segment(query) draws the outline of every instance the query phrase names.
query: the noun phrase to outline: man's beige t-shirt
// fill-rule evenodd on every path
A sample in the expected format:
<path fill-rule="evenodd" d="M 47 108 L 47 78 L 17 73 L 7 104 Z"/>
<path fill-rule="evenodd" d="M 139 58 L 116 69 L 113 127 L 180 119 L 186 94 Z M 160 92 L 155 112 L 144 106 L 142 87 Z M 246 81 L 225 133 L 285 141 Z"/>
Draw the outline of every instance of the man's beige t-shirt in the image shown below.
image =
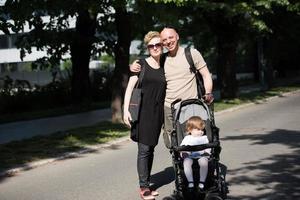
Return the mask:
<path fill-rule="evenodd" d="M 195 75 L 194 73 L 190 71 L 190 66 L 185 56 L 184 48 L 179 47 L 176 56 L 173 57 L 167 56 L 164 67 L 165 69 L 165 75 L 167 83 L 166 95 L 165 102 L 165 106 L 170 107 L 172 102 L 179 98 L 183 100 L 194 98 L 197 98 L 197 85 Z M 191 53 L 196 69 L 198 70 L 206 66 L 206 64 L 202 56 L 199 51 L 195 49 L 191 49 Z"/>

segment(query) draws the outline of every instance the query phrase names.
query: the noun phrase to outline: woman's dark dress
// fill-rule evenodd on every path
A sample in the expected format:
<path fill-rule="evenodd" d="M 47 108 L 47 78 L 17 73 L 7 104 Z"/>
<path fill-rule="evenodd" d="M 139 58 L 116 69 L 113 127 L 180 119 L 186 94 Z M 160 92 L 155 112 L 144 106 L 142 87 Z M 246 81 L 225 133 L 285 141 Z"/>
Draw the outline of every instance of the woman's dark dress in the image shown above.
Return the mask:
<path fill-rule="evenodd" d="M 147 145 L 153 146 L 157 145 L 161 129 L 164 119 L 164 102 L 166 87 L 166 82 L 163 68 L 156 69 L 152 68 L 145 60 L 139 63 L 145 67 L 145 73 L 141 84 L 142 92 L 142 99 L 140 111 L 139 119 L 137 124 L 133 126 L 131 131 L 138 131 L 138 142 Z"/>

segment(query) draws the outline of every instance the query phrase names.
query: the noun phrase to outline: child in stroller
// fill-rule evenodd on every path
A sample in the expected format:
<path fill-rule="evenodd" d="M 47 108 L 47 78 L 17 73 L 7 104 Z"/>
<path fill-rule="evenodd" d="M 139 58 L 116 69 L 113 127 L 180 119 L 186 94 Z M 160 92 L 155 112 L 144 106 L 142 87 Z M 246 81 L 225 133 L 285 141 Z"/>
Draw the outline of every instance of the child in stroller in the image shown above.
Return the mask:
<path fill-rule="evenodd" d="M 225 166 L 219 163 L 219 156 L 221 149 L 219 138 L 219 130 L 215 125 L 212 107 L 210 107 L 201 99 L 190 99 L 181 101 L 180 98 L 171 104 L 171 109 L 173 117 L 173 129 L 171 135 L 171 147 L 170 151 L 172 156 L 173 165 L 175 173 L 175 190 L 172 199 L 212 200 L 222 200 L 226 199 L 227 191 L 227 186 L 225 180 Z M 189 124 L 188 120 L 193 116 L 197 116 L 201 118 L 204 123 L 203 127 L 199 127 L 204 133 L 204 143 L 195 145 L 191 143 L 187 144 L 183 140 L 192 136 L 186 136 L 187 132 L 191 132 L 191 130 L 186 131 L 186 124 Z M 203 160 L 206 159 L 201 165 L 199 170 L 199 164 L 192 158 L 192 163 L 186 159 L 183 152 L 193 152 L 197 154 L 198 151 L 205 153 L 205 157 L 203 155 Z M 194 186 L 200 186 L 198 190 L 190 189 Z M 190 168 L 190 164 L 193 169 L 185 174 L 186 170 Z M 188 164 L 184 164 L 185 161 L 189 162 Z M 204 167 L 208 163 L 207 168 Z"/>
<path fill-rule="evenodd" d="M 208 157 L 211 153 L 211 149 L 210 148 L 200 151 L 185 152 L 181 152 L 181 156 L 183 159 L 184 172 L 186 177 L 188 181 L 188 188 L 191 189 L 194 187 L 193 172 L 192 168 L 193 160 L 196 159 L 199 165 L 200 169 L 200 178 L 199 183 L 198 185 L 199 189 L 203 191 L 205 182 L 207 176 L 208 168 Z M 186 124 L 186 132 L 189 134 L 184 137 L 184 138 L 181 143 L 181 145 L 189 145 L 191 146 L 196 145 L 207 144 L 209 143 L 208 139 L 206 135 L 204 135 L 205 122 L 198 116 L 193 116 L 188 119 L 188 120 Z"/>

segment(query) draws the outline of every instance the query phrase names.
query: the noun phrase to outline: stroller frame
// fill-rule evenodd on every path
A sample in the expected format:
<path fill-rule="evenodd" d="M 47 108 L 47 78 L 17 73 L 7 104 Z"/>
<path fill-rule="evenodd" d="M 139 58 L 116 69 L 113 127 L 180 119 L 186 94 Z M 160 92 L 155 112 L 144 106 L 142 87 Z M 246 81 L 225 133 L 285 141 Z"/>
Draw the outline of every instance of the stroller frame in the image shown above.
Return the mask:
<path fill-rule="evenodd" d="M 171 104 L 171 111 L 173 118 L 172 124 L 173 128 L 171 134 L 171 145 L 170 152 L 172 156 L 173 165 L 175 173 L 175 188 L 173 197 L 176 199 L 192 199 L 194 200 L 199 199 L 212 200 L 214 199 L 221 200 L 225 200 L 228 192 L 227 185 L 225 179 L 224 167 L 219 162 L 219 157 L 221 149 L 219 138 L 219 128 L 215 124 L 213 109 L 213 105 L 208 106 L 202 99 L 190 99 L 182 101 L 178 99 Z M 183 126 L 179 122 L 180 115 L 183 107 L 187 106 L 193 104 L 202 106 L 207 113 L 207 119 L 205 120 L 206 126 L 205 131 L 207 136 L 209 140 L 208 144 L 197 145 L 193 146 L 179 146 L 183 138 L 183 134 L 178 134 L 178 130 L 179 126 Z M 187 181 L 183 169 L 183 160 L 180 155 L 180 151 L 200 151 L 207 148 L 211 148 L 211 155 L 209 161 L 209 168 L 207 177 L 205 190 L 201 192 L 199 191 L 194 191 L 192 194 L 187 188 Z M 193 164 L 193 171 L 195 171 L 194 166 Z M 211 165 L 213 169 L 210 168 Z"/>

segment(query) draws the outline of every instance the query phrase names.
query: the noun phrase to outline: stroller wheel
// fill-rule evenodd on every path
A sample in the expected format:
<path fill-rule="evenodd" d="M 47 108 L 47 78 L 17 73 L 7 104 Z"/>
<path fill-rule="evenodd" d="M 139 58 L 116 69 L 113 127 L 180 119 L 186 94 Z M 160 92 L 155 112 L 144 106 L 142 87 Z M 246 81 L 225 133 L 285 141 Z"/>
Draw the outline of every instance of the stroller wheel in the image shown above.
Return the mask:
<path fill-rule="evenodd" d="M 174 191 L 174 193 L 172 195 L 164 197 L 162 200 L 184 200 L 183 196 L 178 193 L 179 192 Z"/>
<path fill-rule="evenodd" d="M 209 193 L 211 194 L 207 194 L 204 200 L 222 200 L 224 199 L 217 194 L 215 194 Z"/>

